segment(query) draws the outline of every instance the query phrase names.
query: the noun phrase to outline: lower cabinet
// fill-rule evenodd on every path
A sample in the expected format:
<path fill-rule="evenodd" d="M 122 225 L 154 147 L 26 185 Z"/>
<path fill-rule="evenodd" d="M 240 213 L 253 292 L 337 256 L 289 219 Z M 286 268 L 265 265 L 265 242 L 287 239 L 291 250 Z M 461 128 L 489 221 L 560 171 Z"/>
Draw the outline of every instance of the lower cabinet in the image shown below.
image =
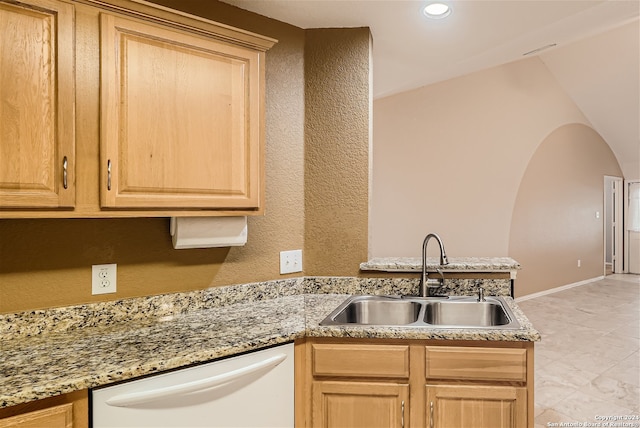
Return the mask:
<path fill-rule="evenodd" d="M 0 427 L 5 428 L 34 428 L 38 427 L 57 428 L 73 428 L 72 413 L 73 404 L 63 404 L 65 405 L 56 406 L 46 409 L 34 411 L 0 420 Z"/>
<path fill-rule="evenodd" d="M 301 345 L 297 345 L 298 351 L 309 351 L 296 354 L 296 365 L 298 369 L 305 366 L 306 354 L 310 356 L 311 373 L 299 372 L 295 382 L 308 378 L 311 389 L 311 413 L 308 425 L 322 427 L 351 427 L 355 428 L 386 427 L 403 428 L 408 425 L 409 413 L 409 345 L 400 343 L 374 344 L 352 343 L 322 343 L 310 342 L 308 349 Z M 296 402 L 296 409 L 299 416 L 304 405 Z"/>
<path fill-rule="evenodd" d="M 0 409 L 0 428 L 84 428 L 88 427 L 88 397 L 87 390 L 83 390 L 5 408 Z"/>
<path fill-rule="evenodd" d="M 431 385 L 426 386 L 427 410 L 426 420 L 432 421 L 430 427 L 437 428 L 464 427 L 492 428 L 497 427 L 527 427 L 526 388 L 522 387 L 502 386 L 456 385 Z"/>
<path fill-rule="evenodd" d="M 409 403 L 409 384 L 362 382 L 334 381 L 320 381 L 313 383 L 313 416 L 314 426 L 363 428 L 384 427 L 404 428 L 408 418 L 407 414 Z"/>
<path fill-rule="evenodd" d="M 533 428 L 533 342 L 498 342 L 474 341 L 307 338 L 296 343 L 296 427 L 418 427 L 441 428 Z"/>

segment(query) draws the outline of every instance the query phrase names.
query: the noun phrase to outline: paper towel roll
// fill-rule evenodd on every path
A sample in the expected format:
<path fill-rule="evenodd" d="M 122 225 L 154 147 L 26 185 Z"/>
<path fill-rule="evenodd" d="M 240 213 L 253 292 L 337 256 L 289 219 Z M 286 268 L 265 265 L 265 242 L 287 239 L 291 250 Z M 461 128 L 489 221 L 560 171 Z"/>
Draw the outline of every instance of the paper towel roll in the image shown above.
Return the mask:
<path fill-rule="evenodd" d="M 241 246 L 247 243 L 247 216 L 241 216 L 239 217 L 171 217 L 170 230 L 174 249 L 205 248 L 235 246 Z"/>

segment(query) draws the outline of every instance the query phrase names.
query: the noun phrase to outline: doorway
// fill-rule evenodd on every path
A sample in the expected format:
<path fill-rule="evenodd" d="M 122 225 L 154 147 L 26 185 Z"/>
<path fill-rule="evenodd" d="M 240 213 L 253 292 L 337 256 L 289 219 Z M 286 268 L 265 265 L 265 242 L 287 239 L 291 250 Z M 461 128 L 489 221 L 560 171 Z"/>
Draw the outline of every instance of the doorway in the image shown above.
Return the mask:
<path fill-rule="evenodd" d="M 640 274 L 640 180 L 625 180 L 625 216 L 626 224 L 624 229 L 625 253 L 626 257 L 625 262 L 625 271 L 629 273 Z"/>
<path fill-rule="evenodd" d="M 609 275 L 615 273 L 621 273 L 624 271 L 623 242 L 623 232 L 624 228 L 623 219 L 623 179 L 620 177 L 604 176 L 604 183 L 604 274 Z"/>

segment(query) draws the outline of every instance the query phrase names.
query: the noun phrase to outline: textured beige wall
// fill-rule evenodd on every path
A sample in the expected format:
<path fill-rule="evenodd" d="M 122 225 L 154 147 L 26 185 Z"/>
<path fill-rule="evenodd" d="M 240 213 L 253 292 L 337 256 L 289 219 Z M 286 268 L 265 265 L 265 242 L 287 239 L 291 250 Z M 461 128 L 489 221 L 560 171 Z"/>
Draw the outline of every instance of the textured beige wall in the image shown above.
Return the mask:
<path fill-rule="evenodd" d="M 358 275 L 359 264 L 367 260 L 369 170 L 370 120 L 370 31 L 365 28 L 355 29 L 320 29 L 307 31 L 305 58 L 306 100 L 305 180 L 306 186 L 305 209 L 305 274 L 310 275 Z"/>
<path fill-rule="evenodd" d="M 338 199 L 343 198 L 341 185 L 333 186 L 325 182 L 318 186 L 313 185 L 314 176 L 305 176 L 305 89 L 305 30 L 250 13 L 216 1 L 182 0 L 157 0 L 158 3 L 275 38 L 280 41 L 267 53 L 266 72 L 266 208 L 264 217 L 249 217 L 248 245 L 229 249 L 173 250 L 168 230 L 168 218 L 140 219 L 0 220 L 0 313 L 170 292 L 201 289 L 213 286 L 275 279 L 286 277 L 279 274 L 279 251 L 305 248 L 305 178 L 313 194 L 318 189 L 329 199 L 332 192 L 340 193 Z M 90 293 L 91 264 L 118 263 L 118 293 L 94 297 Z M 364 210 L 358 211 L 351 205 L 344 207 L 346 221 L 359 225 L 365 224 L 363 234 L 342 250 L 364 255 L 357 262 L 366 259 L 366 201 Z M 336 97 L 364 96 L 360 90 L 354 92 L 350 86 L 354 81 L 348 79 L 337 82 L 331 87 Z M 330 266 L 336 255 L 324 253 L 304 254 L 304 264 Z M 350 127 L 332 133 L 333 141 L 350 141 L 352 136 Z M 340 52 L 346 55 L 365 55 L 365 60 L 353 59 L 360 66 L 368 60 L 368 51 L 360 48 Z M 360 181 L 361 162 L 367 162 L 363 153 L 350 165 L 356 175 L 354 181 Z M 326 236 L 335 235 L 335 242 L 341 242 L 346 222 L 341 229 L 325 229 Z M 336 119 L 335 108 L 325 115 L 320 111 L 330 106 L 317 106 L 318 116 L 330 120 Z M 328 150 L 322 157 L 343 156 L 344 152 Z M 351 181 L 351 169 L 341 172 L 342 181 Z M 349 72 L 368 74 L 368 69 L 348 67 Z M 354 33 L 346 30 L 345 39 L 359 38 L 360 31 Z M 327 159 L 328 164 L 344 166 L 343 159 Z M 319 228 L 326 226 L 329 219 L 314 216 L 312 220 L 322 222 Z M 351 103 L 349 109 L 366 108 L 367 97 L 363 104 Z M 342 217 L 342 206 L 337 206 L 335 216 Z M 313 140 L 321 142 L 323 137 L 316 133 Z M 339 61 L 339 53 L 335 51 L 332 61 Z M 336 30 L 331 37 L 340 38 L 340 30 Z M 346 268 L 327 271 L 345 273 Z M 320 126 L 326 126 L 320 118 L 316 123 Z M 313 259 L 326 256 L 326 262 Z"/>
<path fill-rule="evenodd" d="M 518 273 L 516 296 L 522 296 L 573 283 L 603 275 L 603 224 L 604 214 L 603 207 L 604 175 L 621 176 L 622 172 L 613 153 L 601 136 L 590 127 L 580 124 L 569 124 L 558 128 L 545 138 L 531 159 L 520 185 L 513 213 L 510 236 L 509 255 L 522 263 L 524 268 Z M 577 260 L 581 260 L 581 267 L 577 266 Z M 596 219 L 596 212 L 601 214 Z"/>

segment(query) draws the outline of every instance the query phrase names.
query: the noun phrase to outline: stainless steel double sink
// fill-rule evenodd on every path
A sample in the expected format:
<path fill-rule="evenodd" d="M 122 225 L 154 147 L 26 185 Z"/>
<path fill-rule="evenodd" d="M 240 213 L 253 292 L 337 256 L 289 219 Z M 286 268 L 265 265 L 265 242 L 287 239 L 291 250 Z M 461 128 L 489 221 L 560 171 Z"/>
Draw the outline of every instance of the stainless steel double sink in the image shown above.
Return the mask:
<path fill-rule="evenodd" d="M 336 325 L 353 326 L 361 325 L 376 326 L 447 328 L 484 329 L 519 329 L 520 325 L 511 310 L 502 297 L 487 297 L 481 302 L 476 297 L 456 296 L 423 298 L 402 296 L 381 296 L 364 295 L 349 297 L 319 324 L 325 326 Z"/>

